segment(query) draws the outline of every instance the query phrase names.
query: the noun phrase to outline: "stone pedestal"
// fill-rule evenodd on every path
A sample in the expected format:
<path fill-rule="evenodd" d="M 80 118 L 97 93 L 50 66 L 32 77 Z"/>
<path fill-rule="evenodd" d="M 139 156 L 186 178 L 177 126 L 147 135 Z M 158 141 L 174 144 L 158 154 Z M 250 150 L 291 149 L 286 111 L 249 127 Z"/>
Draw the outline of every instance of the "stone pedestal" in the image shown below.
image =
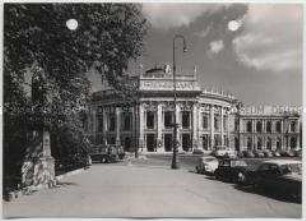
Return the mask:
<path fill-rule="evenodd" d="M 55 185 L 55 164 L 54 159 L 51 155 L 50 136 L 49 132 L 45 131 L 42 133 L 38 134 L 38 136 L 33 140 L 32 145 L 29 146 L 27 150 L 28 152 L 25 160 L 22 167 L 22 183 L 24 187 L 31 186 L 47 186 L 49 187 Z"/>

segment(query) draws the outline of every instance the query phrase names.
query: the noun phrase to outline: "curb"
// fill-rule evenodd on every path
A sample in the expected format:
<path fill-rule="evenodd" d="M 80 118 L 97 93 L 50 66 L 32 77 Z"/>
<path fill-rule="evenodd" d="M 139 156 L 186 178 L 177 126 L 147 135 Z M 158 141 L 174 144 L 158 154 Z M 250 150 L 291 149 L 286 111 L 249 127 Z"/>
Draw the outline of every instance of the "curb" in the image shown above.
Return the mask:
<path fill-rule="evenodd" d="M 81 172 L 86 170 L 85 168 L 82 168 L 72 171 L 66 173 L 61 175 L 56 176 L 55 179 L 57 181 L 59 181 L 67 177 L 81 173 Z"/>

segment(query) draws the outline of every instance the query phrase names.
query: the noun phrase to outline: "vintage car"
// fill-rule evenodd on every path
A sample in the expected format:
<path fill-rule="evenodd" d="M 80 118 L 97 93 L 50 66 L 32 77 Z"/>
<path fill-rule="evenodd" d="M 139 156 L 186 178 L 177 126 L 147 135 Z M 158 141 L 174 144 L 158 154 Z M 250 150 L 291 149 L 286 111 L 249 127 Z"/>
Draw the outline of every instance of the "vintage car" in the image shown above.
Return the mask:
<path fill-rule="evenodd" d="M 212 153 L 212 155 L 218 158 L 226 157 L 227 158 L 236 158 L 237 156 L 237 152 L 234 150 L 228 147 L 224 146 L 218 146 Z"/>
<path fill-rule="evenodd" d="M 262 162 L 257 168 L 256 170 L 246 170 L 242 177 L 238 172 L 237 180 L 238 178 L 238 183 L 245 184 L 252 184 L 256 188 L 272 191 L 277 191 L 285 196 L 293 196 L 300 200 L 301 199 L 302 183 L 302 162 L 295 160 L 289 160 L 280 159 L 276 160 L 271 160 Z"/>
<path fill-rule="evenodd" d="M 269 158 L 273 157 L 273 155 L 271 151 L 269 150 L 265 150 L 263 151 L 264 157 Z"/>
<path fill-rule="evenodd" d="M 276 150 L 277 151 L 272 152 L 273 156 L 276 157 L 280 157 L 281 156 L 280 151 Z"/>
<path fill-rule="evenodd" d="M 107 163 L 116 162 L 123 159 L 125 155 L 125 153 L 122 147 L 121 146 L 109 145 L 99 145 L 92 148 L 92 152 L 90 154 L 91 158 L 93 162 Z"/>
<path fill-rule="evenodd" d="M 250 150 L 246 150 L 242 152 L 244 157 L 249 158 L 254 158 L 255 157 L 253 152 Z"/>
<path fill-rule="evenodd" d="M 254 152 L 254 156 L 257 158 L 261 158 L 265 157 L 264 153 L 262 151 L 258 150 L 257 150 L 255 151 Z"/>
<path fill-rule="evenodd" d="M 302 157 L 302 149 L 296 149 L 298 150 L 294 150 L 294 156 L 297 157 Z"/>
<path fill-rule="evenodd" d="M 219 161 L 219 165 L 217 169 L 215 170 L 214 175 L 217 180 L 227 181 L 232 182 L 237 182 L 238 180 L 238 175 L 240 172 L 244 172 L 251 169 L 247 169 L 253 165 L 249 163 L 247 163 L 247 161 L 240 159 L 224 159 Z"/>
<path fill-rule="evenodd" d="M 214 174 L 214 172 L 218 167 L 218 159 L 212 156 L 204 156 L 206 157 L 201 157 L 199 158 L 197 166 L 195 168 L 197 173 L 210 175 Z"/>
<path fill-rule="evenodd" d="M 203 155 L 204 153 L 204 151 L 202 149 L 198 148 L 197 148 L 193 150 L 192 154 L 197 155 Z"/>
<path fill-rule="evenodd" d="M 282 157 L 294 157 L 294 152 L 289 150 L 284 150 L 286 151 L 281 151 L 280 154 Z"/>

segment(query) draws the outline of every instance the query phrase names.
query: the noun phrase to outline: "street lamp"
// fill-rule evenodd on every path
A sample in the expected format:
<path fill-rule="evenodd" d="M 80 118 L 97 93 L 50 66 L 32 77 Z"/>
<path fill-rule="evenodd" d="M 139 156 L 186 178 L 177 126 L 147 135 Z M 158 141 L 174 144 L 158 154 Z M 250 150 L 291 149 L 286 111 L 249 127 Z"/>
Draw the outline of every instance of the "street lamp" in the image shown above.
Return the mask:
<path fill-rule="evenodd" d="M 186 41 L 185 36 L 176 34 L 173 38 L 173 90 L 174 106 L 174 110 L 173 129 L 173 136 L 174 136 L 172 144 L 173 153 L 171 167 L 173 169 L 178 169 L 177 154 L 178 149 L 177 151 L 178 146 L 177 141 L 177 128 L 178 126 L 176 120 L 176 104 L 177 100 L 176 87 L 176 68 L 175 49 L 175 44 L 177 39 L 182 39 L 183 43 L 183 52 L 187 52 Z"/>

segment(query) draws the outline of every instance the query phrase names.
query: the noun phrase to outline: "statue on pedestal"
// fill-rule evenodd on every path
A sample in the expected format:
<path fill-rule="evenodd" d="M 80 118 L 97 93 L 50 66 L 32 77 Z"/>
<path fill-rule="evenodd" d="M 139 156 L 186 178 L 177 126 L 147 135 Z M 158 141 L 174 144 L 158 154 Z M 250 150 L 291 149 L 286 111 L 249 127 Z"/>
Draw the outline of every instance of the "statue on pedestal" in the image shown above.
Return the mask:
<path fill-rule="evenodd" d="M 28 146 L 22 168 L 22 183 L 24 187 L 31 186 L 37 186 L 46 185 L 49 187 L 55 184 L 55 166 L 54 159 L 51 155 L 50 134 L 48 130 L 45 126 L 45 118 L 42 113 L 46 105 L 47 100 L 46 79 L 44 72 L 39 66 L 35 65 L 33 69 L 32 84 L 32 101 L 34 110 L 34 115 L 41 115 L 43 118 L 38 118 L 39 120 L 33 124 L 33 128 L 30 145 Z"/>

